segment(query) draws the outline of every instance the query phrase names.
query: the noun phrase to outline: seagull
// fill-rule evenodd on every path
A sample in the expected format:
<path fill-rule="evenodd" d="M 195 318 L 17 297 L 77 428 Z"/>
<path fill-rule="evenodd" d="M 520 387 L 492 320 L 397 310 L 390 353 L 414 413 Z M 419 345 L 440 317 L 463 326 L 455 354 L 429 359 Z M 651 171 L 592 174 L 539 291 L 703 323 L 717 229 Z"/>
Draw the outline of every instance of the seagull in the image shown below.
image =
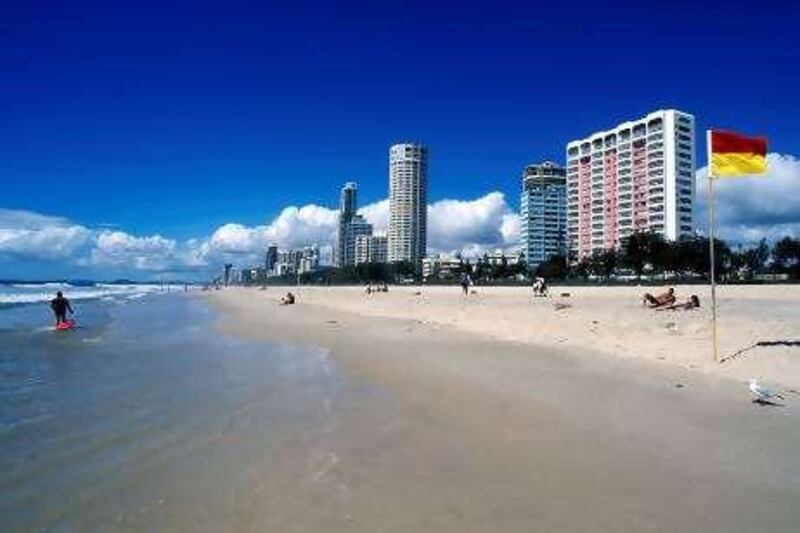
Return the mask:
<path fill-rule="evenodd" d="M 755 378 L 751 378 L 749 384 L 749 389 L 754 402 L 766 402 L 773 398 L 785 399 L 781 395 L 771 390 L 761 386 Z"/>

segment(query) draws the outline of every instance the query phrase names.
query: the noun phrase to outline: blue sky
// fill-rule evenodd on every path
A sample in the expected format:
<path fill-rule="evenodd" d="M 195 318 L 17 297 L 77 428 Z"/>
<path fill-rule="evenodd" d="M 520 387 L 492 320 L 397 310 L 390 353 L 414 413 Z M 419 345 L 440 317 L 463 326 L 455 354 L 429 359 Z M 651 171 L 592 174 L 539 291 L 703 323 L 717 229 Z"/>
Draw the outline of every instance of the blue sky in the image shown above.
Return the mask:
<path fill-rule="evenodd" d="M 141 262 L 141 277 L 162 268 L 214 268 L 214 260 L 186 260 L 221 229 L 237 226 L 219 239 L 224 252 L 241 253 L 278 233 L 255 237 L 252 232 L 276 224 L 288 206 L 335 206 L 338 188 L 347 180 L 358 180 L 362 204 L 378 202 L 386 197 L 388 145 L 400 139 L 422 140 L 431 147 L 430 201 L 453 199 L 489 213 L 470 230 L 460 229 L 463 242 L 444 234 L 441 241 L 457 246 L 504 245 L 509 215 L 517 206 L 518 176 L 524 164 L 547 159 L 562 161 L 565 142 L 659 108 L 674 107 L 696 114 L 700 131 L 710 125 L 768 135 L 772 152 L 783 154 L 791 177 L 800 146 L 797 134 L 800 55 L 796 27 L 800 9 L 787 2 L 577 2 L 540 5 L 516 2 L 251 2 L 199 3 L 30 2 L 13 0 L 0 6 L 0 200 L 7 232 L 13 230 L 14 212 L 41 215 L 35 227 L 85 227 L 89 239 L 59 258 L 24 253 L 24 242 L 3 248 L 0 227 L 0 278 L 22 271 L 35 275 L 129 273 L 131 263 L 104 264 L 91 260 L 98 234 L 117 232 L 118 253 L 129 243 L 134 253 L 164 253 L 152 239 L 163 238 L 180 260 Z M 771 222 L 754 215 L 735 224 L 763 226 Z M 498 202 L 491 192 L 503 193 L 503 207 Z M 302 232 L 288 244 L 313 234 Z M 478 223 L 495 223 L 491 232 Z M 452 230 L 443 219 L 441 232 Z"/>

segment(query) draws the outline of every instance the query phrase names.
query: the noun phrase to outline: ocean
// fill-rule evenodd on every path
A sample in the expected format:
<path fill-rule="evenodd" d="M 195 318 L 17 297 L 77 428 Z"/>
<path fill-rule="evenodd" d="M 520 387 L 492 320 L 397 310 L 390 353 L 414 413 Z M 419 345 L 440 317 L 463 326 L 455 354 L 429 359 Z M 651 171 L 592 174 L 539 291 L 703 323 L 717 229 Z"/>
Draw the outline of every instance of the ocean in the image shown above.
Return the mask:
<path fill-rule="evenodd" d="M 215 332 L 213 325 L 217 318 L 201 297 L 181 292 L 161 293 L 156 286 L 100 286 L 81 288 L 50 285 L 3 287 L 0 316 L 0 530 L 106 531 L 119 529 L 224 531 L 244 528 L 253 499 L 282 468 L 313 469 L 304 463 L 315 447 L 309 444 L 332 422 L 340 393 L 348 388 L 323 349 L 244 341 Z M 59 288 L 74 302 L 78 327 L 74 331 L 54 332 L 46 300 Z M 305 443 L 297 461 L 276 460 L 289 454 L 299 441 Z M 288 480 L 295 473 L 283 471 Z"/>

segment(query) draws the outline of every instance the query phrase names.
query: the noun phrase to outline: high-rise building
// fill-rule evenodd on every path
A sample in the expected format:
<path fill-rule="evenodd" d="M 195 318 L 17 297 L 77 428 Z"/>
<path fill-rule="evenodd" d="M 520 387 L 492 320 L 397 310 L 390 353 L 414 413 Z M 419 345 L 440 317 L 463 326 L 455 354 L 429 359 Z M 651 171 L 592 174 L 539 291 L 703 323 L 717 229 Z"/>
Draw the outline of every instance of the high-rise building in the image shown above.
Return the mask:
<path fill-rule="evenodd" d="M 526 166 L 522 176 L 522 190 L 520 206 L 520 222 L 523 252 L 529 268 L 534 268 L 554 255 L 567 255 L 567 200 L 566 169 L 550 161 L 537 165 Z"/>
<path fill-rule="evenodd" d="M 355 264 L 380 263 L 386 263 L 388 259 L 388 241 L 386 236 L 359 235 L 355 240 Z"/>
<path fill-rule="evenodd" d="M 278 260 L 278 247 L 274 245 L 270 245 L 267 249 L 265 256 L 265 268 L 267 275 L 271 275 L 275 271 L 275 266 Z"/>
<path fill-rule="evenodd" d="M 360 237 L 371 237 L 373 232 L 373 227 L 365 218 L 360 215 L 353 215 L 350 220 L 346 225 L 345 232 L 345 244 L 343 266 L 354 266 L 356 263 L 356 240 Z"/>
<path fill-rule="evenodd" d="M 281 250 L 277 252 L 277 259 L 271 274 L 273 276 L 284 276 L 301 274 L 316 271 L 319 267 L 319 249 L 315 246 L 307 246 L 301 249 L 291 249 Z"/>
<path fill-rule="evenodd" d="M 389 161 L 389 198 L 390 208 L 388 228 L 388 261 L 393 262 L 408 261 L 418 265 L 426 255 L 427 233 L 427 199 L 428 149 L 420 144 L 406 143 L 391 145 Z"/>
<path fill-rule="evenodd" d="M 567 143 L 568 224 L 570 253 L 577 261 L 597 251 L 619 248 L 624 239 L 635 232 L 651 231 L 661 234 L 666 240 L 676 240 L 694 233 L 692 213 L 694 199 L 695 149 L 694 116 L 677 110 L 658 110 L 638 120 L 623 123 L 610 130 L 595 133 L 585 138 Z"/>
<path fill-rule="evenodd" d="M 353 182 L 349 182 L 341 189 L 340 196 L 337 242 L 334 255 L 334 265 L 340 268 L 347 265 L 346 256 L 346 252 L 348 244 L 347 239 L 347 226 L 356 214 L 357 208 L 357 184 Z"/>

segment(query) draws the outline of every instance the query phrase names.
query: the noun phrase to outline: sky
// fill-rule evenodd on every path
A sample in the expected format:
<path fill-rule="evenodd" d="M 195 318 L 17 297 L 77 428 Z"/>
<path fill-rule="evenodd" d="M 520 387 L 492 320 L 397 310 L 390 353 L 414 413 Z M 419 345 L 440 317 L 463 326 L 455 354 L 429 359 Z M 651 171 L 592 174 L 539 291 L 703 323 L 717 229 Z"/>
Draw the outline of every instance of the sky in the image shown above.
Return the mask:
<path fill-rule="evenodd" d="M 769 137 L 771 175 L 719 185 L 720 234 L 738 242 L 800 234 L 800 138 L 796 133 L 800 109 L 800 39 L 795 35 L 800 8 L 790 2 L 566 2 L 537 5 L 532 2 L 240 2 L 36 2 L 8 0 L 0 4 L 0 278 L 30 279 L 72 277 L 156 279 L 163 277 L 204 277 L 227 261 L 242 264 L 258 260 L 270 241 L 285 246 L 331 243 L 339 188 L 347 181 L 358 181 L 360 203 L 377 227 L 385 227 L 389 145 L 402 140 L 423 141 L 430 149 L 429 198 L 431 252 L 512 248 L 518 236 L 519 177 L 524 165 L 549 159 L 563 163 L 566 142 L 662 108 L 678 108 L 697 116 L 699 167 L 705 166 L 703 130 L 715 126 Z M 698 221 L 704 220 L 703 168 L 698 169 Z"/>

